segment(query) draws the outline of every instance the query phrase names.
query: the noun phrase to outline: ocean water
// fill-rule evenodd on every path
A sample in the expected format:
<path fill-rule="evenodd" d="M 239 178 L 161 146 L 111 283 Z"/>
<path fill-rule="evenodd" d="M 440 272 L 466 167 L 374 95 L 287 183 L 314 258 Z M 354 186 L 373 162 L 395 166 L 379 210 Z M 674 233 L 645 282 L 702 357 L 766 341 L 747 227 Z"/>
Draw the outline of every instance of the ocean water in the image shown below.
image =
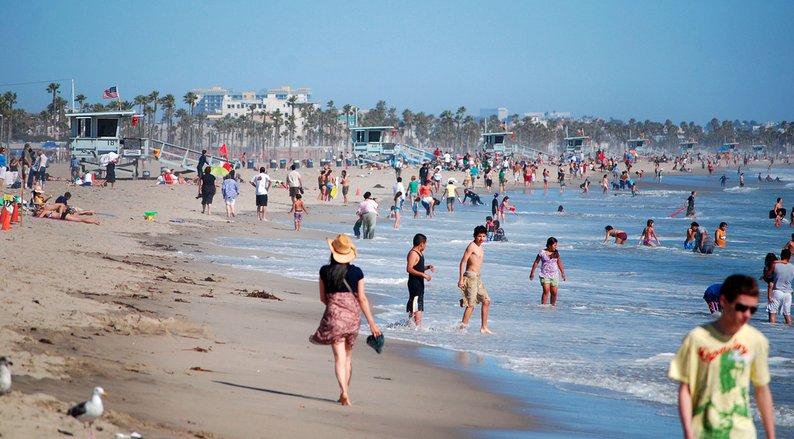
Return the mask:
<path fill-rule="evenodd" d="M 667 378 L 667 367 L 687 331 L 713 319 L 702 297 L 705 288 L 736 272 L 760 277 L 766 252 L 778 253 L 794 231 L 788 224 L 776 229 L 767 215 L 779 195 L 789 207 L 794 198 L 786 198 L 794 185 L 794 170 L 774 170 L 783 183 L 758 183 L 757 174 L 767 169 L 746 170 L 746 187 L 738 188 L 736 170 L 726 170 L 728 188 L 719 188 L 719 171 L 712 176 L 665 175 L 662 187 L 649 178 L 639 181 L 639 196 L 619 191 L 603 195 L 597 186 L 585 195 L 572 183 L 563 194 L 558 190 L 508 191 L 517 213 L 508 215 L 505 229 L 509 242 L 486 242 L 482 277 L 492 299 L 488 326 L 496 333 L 488 337 L 479 334 L 480 308 L 475 311 L 466 334 L 456 330 L 464 309 L 459 307 L 458 264 L 474 230 L 490 212 L 490 194 L 477 188 L 487 206 L 460 206 L 450 215 L 442 204 L 436 218 L 414 220 L 407 208 L 399 231 L 393 231 L 391 221 L 380 217 L 374 240 L 358 240 L 359 258 L 355 263 L 364 270 L 368 295 L 378 295 L 378 322 L 388 338 L 406 340 L 455 352 L 485 356 L 510 377 L 540 381 L 570 396 L 580 395 L 605 401 L 627 401 L 647 407 L 646 415 L 660 417 L 656 430 L 666 432 L 652 435 L 629 419 L 615 430 L 638 437 L 661 437 L 680 434 L 676 413 L 677 385 Z M 222 246 L 266 252 L 274 257 L 230 257 L 202 255 L 214 261 L 312 281 L 330 254 L 324 242 L 246 238 L 220 238 Z M 792 327 L 767 324 L 763 305 L 751 322 L 771 340 L 770 364 L 777 425 L 782 437 L 794 435 L 794 348 Z M 436 266 L 432 281 L 426 283 L 424 325 L 419 331 L 407 324 L 405 259 L 415 232 L 427 235 L 426 263 Z M 540 282 L 528 280 L 534 258 L 550 236 L 557 238 L 568 281 L 560 283 L 557 307 L 540 305 Z M 728 246 L 712 255 L 700 255 L 681 249 L 690 218 L 668 216 L 682 206 L 690 190 L 697 190 L 696 219 L 711 235 L 721 220 L 727 222 Z M 653 248 L 637 246 L 640 231 L 651 217 L 663 245 Z M 605 224 L 627 231 L 629 239 L 624 247 L 602 242 Z M 304 227 L 326 230 L 330 236 L 343 232 L 352 234 L 351 225 L 304 223 Z M 566 209 L 564 214 L 555 213 L 560 204 Z"/>

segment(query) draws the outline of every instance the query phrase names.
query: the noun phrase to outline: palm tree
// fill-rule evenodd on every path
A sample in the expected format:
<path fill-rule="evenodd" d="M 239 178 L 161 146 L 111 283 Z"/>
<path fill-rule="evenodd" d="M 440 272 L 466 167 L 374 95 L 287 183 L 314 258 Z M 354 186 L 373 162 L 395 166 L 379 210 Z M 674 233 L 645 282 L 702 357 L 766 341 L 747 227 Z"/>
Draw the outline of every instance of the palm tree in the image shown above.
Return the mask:
<path fill-rule="evenodd" d="M 153 104 L 153 108 L 150 117 L 150 121 L 151 125 L 149 129 L 149 138 L 153 138 L 155 132 L 157 128 L 156 120 L 157 108 L 159 101 L 159 92 L 155 90 L 151 92 L 148 96 L 148 101 Z"/>
<path fill-rule="evenodd" d="M 167 126 L 166 141 L 169 143 L 173 143 L 173 135 L 172 130 L 174 113 L 175 109 L 175 98 L 173 94 L 168 94 L 159 100 L 163 110 L 163 118 L 166 122 Z"/>
<path fill-rule="evenodd" d="M 59 83 L 50 83 L 46 89 L 47 92 L 52 94 L 52 110 L 53 108 L 52 115 L 53 119 L 52 124 L 54 128 L 56 124 L 55 118 L 57 114 L 56 101 L 56 95 L 58 92 L 60 85 Z"/>
<path fill-rule="evenodd" d="M 79 110 L 77 111 L 82 111 L 83 109 L 84 104 L 87 99 L 87 97 L 86 96 L 82 94 L 78 94 L 75 98 L 75 100 L 77 103 L 79 107 Z"/>
<path fill-rule="evenodd" d="M 279 109 L 277 109 L 271 113 L 271 116 L 275 130 L 275 141 L 273 146 L 274 148 L 274 153 L 275 155 L 275 150 L 279 145 L 280 133 L 280 129 L 283 119 L 283 115 Z"/>
<path fill-rule="evenodd" d="M 177 125 L 180 131 L 180 143 L 184 145 L 188 139 L 189 135 L 189 131 L 193 124 L 192 119 L 188 112 L 184 109 L 180 108 L 175 112 L 175 116 L 179 121 Z"/>
<path fill-rule="evenodd" d="M 196 104 L 198 100 L 198 96 L 191 91 L 186 93 L 183 97 L 183 102 L 189 106 L 190 110 L 190 116 L 192 117 L 194 114 L 194 109 Z M 191 135 L 188 142 L 192 142 L 192 128 L 191 130 Z"/>
<path fill-rule="evenodd" d="M 16 102 L 17 104 L 17 94 L 11 91 L 8 91 L 2 95 L 2 98 L 8 108 L 8 115 L 10 116 L 8 126 L 8 130 L 4 131 L 6 136 L 6 141 L 12 138 L 13 125 L 14 119 L 14 114 L 13 107 Z"/>

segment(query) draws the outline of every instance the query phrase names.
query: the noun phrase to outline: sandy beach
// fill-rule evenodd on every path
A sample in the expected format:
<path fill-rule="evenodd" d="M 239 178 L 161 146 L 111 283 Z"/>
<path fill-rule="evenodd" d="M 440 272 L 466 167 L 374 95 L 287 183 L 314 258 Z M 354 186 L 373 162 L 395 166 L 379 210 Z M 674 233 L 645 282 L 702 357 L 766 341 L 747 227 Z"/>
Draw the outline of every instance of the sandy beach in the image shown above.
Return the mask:
<path fill-rule="evenodd" d="M 228 223 L 218 195 L 212 216 L 201 215 L 195 185 L 157 186 L 151 181 L 119 181 L 114 188 L 86 188 L 50 181 L 45 188 L 47 196 L 72 191 L 71 205 L 98 211 L 99 226 L 27 217 L 0 236 L 5 243 L 0 352 L 14 359 L 14 392 L 0 398 L 0 434 L 5 438 L 54 437 L 60 429 L 82 436 L 82 425 L 64 414 L 70 405 L 88 398 L 93 387 L 101 384 L 110 395 L 105 404 L 109 412 L 97 425 L 100 438 L 137 431 L 148 437 L 248 438 L 253 437 L 315 437 L 328 434 L 350 437 L 404 437 L 407 425 L 421 429 L 423 437 L 458 437 L 464 429 L 532 429 L 534 421 L 518 411 L 516 402 L 488 392 L 486 388 L 462 375 L 418 363 L 409 344 L 390 341 L 383 355 L 377 355 L 360 340 L 355 349 L 355 371 L 351 393 L 353 408 L 338 407 L 330 349 L 307 343 L 322 313 L 315 282 L 304 282 L 183 258 L 181 250 L 194 252 L 211 247 L 217 236 L 293 237 L 291 228 L 256 222 L 251 188 L 244 188 L 238 202 L 239 217 Z M 355 170 L 351 194 L 381 184 L 375 194 L 389 195 L 393 176 L 384 171 Z M 300 238 L 324 239 L 326 234 L 311 230 L 311 220 L 338 220 L 327 212 L 355 209 L 354 204 L 321 206 L 307 190 L 309 206 L 314 207 Z M 288 207 L 287 190 L 273 189 L 269 211 L 272 218 L 285 218 Z M 54 176 L 67 176 L 64 164 L 52 167 Z M 144 221 L 143 211 L 158 211 L 155 221 Z M 247 297 L 263 290 L 278 299 Z M 327 262 L 327 255 L 307 255 L 317 259 L 317 267 Z M 303 170 L 307 186 L 317 171 Z"/>
<path fill-rule="evenodd" d="M 14 360 L 14 392 L 0 398 L 0 434 L 5 438 L 54 437 L 59 429 L 82 435 L 81 423 L 63 415 L 70 405 L 88 398 L 92 387 L 102 385 L 110 396 L 105 405 L 110 412 L 97 424 L 102 438 L 137 430 L 148 438 L 184 438 L 315 437 L 328 434 L 349 437 L 405 437 L 407 425 L 416 427 L 423 437 L 460 437 L 462 430 L 515 430 L 548 428 L 516 401 L 489 391 L 487 383 L 418 361 L 412 344 L 389 340 L 382 356 L 369 349 L 361 336 L 354 352 L 353 407 L 339 407 L 330 348 L 311 345 L 307 337 L 316 327 L 323 310 L 315 282 L 298 281 L 185 256 L 200 253 L 250 256 L 252 252 L 219 247 L 217 237 L 254 236 L 263 239 L 279 238 L 321 240 L 331 235 L 312 228 L 312 223 L 353 223 L 359 192 L 370 190 L 387 206 L 394 178 L 394 171 L 351 168 L 351 203 L 344 207 L 340 197 L 330 204 L 317 201 L 317 189 L 307 190 L 305 199 L 311 210 L 299 235 L 291 229 L 287 189 L 272 189 L 268 211 L 271 222 L 257 223 L 252 188 L 243 183 L 236 218 L 228 223 L 220 195 L 216 196 L 212 215 L 201 215 L 194 185 L 157 186 L 152 180 L 119 180 L 115 188 L 77 187 L 58 181 L 46 184 L 46 195 L 74 194 L 70 205 L 98 211 L 99 226 L 27 217 L 0 236 L 5 243 L 3 255 L 1 352 Z M 314 187 L 318 169 L 301 169 L 306 188 Z M 402 248 L 395 256 L 395 272 L 404 272 Z M 65 177 L 68 171 L 64 165 L 55 165 L 52 175 Z M 320 266 L 327 262 L 328 254 L 309 254 Z M 264 248 L 253 253 L 262 258 L 279 257 Z M 641 162 L 648 179 L 653 177 L 653 163 Z M 158 211 L 154 221 L 144 221 L 143 211 Z M 445 173 L 445 177 L 463 181 L 463 173 Z M 278 169 L 270 177 L 283 180 L 286 172 Z M 384 232 L 391 224 L 382 217 L 379 229 Z M 596 172 L 591 191 L 600 191 Z M 569 191 L 577 190 L 579 180 L 569 184 Z M 243 170 L 243 178 L 250 178 L 254 171 Z M 404 177 L 417 173 L 412 169 L 403 171 Z"/>

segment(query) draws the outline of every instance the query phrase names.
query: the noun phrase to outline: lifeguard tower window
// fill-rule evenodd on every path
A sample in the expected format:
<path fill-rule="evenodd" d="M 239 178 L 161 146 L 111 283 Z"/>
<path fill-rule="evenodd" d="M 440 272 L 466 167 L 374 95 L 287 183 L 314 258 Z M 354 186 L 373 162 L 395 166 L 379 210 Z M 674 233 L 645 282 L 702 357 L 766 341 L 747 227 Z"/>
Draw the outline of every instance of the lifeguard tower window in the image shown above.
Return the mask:
<path fill-rule="evenodd" d="M 504 137 L 506 136 L 500 135 L 496 135 L 498 136 L 494 136 L 494 143 L 496 144 L 500 144 L 504 143 Z"/>
<path fill-rule="evenodd" d="M 73 136 L 76 137 L 91 137 L 91 118 L 78 118 L 76 122 L 78 122 L 74 125 L 74 129 Z"/>
<path fill-rule="evenodd" d="M 97 137 L 117 137 L 118 119 L 97 119 Z"/>
<path fill-rule="evenodd" d="M 355 141 L 359 143 L 363 143 L 366 142 L 366 132 L 364 131 L 356 131 L 355 134 Z"/>
<path fill-rule="evenodd" d="M 381 134 L 383 134 L 379 131 L 370 131 L 369 134 L 369 142 L 372 143 L 376 143 L 381 141 Z"/>

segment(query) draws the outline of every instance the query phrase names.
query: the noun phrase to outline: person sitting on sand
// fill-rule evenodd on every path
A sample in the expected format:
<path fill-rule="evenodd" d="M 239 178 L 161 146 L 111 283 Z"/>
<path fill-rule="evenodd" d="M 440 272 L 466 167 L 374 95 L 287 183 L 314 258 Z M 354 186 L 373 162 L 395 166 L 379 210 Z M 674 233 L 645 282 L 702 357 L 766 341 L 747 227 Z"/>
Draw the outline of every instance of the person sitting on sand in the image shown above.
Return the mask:
<path fill-rule="evenodd" d="M 611 236 L 615 238 L 615 244 L 622 245 L 626 242 L 627 238 L 628 238 L 627 233 L 622 230 L 616 229 L 610 225 L 605 226 L 606 235 L 604 241 L 605 244 Z"/>

